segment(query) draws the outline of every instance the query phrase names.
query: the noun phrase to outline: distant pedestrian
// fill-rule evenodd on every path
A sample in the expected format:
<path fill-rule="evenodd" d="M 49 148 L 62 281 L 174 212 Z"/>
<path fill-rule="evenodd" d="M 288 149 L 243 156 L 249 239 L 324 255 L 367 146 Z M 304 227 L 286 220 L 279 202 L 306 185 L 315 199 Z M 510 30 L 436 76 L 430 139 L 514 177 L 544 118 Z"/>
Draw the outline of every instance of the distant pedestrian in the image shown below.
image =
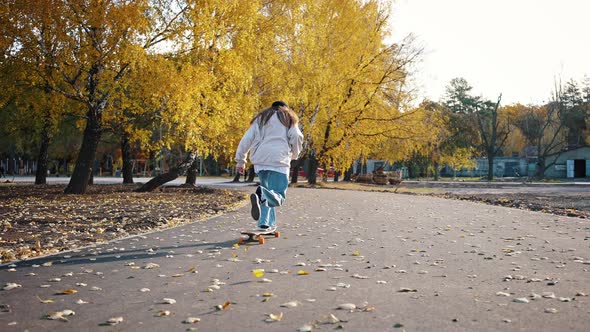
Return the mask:
<path fill-rule="evenodd" d="M 283 101 L 275 101 L 270 108 L 260 111 L 251 121 L 251 125 L 240 141 L 235 157 L 239 174 L 244 174 L 247 154 L 260 181 L 260 186 L 257 187 L 256 192 L 250 195 L 251 205 L 251 216 L 256 220 L 260 230 L 271 231 L 276 229 L 276 222 L 275 207 L 281 206 L 285 202 L 291 159 L 297 159 L 302 148 L 303 135 L 299 129 L 297 116 Z"/>

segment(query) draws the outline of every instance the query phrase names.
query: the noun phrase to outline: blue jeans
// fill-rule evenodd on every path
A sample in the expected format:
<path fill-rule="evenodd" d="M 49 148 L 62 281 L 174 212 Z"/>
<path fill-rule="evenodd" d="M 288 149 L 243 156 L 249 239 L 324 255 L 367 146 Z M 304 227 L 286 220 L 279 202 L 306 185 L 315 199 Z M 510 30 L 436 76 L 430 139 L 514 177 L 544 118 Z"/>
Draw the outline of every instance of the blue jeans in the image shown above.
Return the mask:
<path fill-rule="evenodd" d="M 260 207 L 261 209 L 260 217 L 258 221 L 258 226 L 265 225 L 272 227 L 276 227 L 276 222 L 275 207 L 281 206 L 285 201 L 288 184 L 288 178 L 287 174 L 266 170 L 258 172 L 258 176 L 260 181 L 260 188 L 262 192 L 261 199 L 262 202 Z"/>

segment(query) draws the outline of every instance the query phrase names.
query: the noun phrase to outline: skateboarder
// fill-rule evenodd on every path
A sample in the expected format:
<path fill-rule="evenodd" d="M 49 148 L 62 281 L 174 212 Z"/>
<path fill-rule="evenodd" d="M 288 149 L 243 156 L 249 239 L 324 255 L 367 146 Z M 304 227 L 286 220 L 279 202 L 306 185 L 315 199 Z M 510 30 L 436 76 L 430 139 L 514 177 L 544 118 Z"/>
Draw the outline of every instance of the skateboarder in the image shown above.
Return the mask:
<path fill-rule="evenodd" d="M 238 172 L 243 175 L 247 154 L 260 180 L 260 186 L 257 187 L 256 192 L 250 195 L 251 205 L 251 215 L 257 222 L 259 229 L 265 231 L 276 229 L 276 222 L 275 207 L 281 206 L 284 202 L 289 181 L 288 177 L 291 159 L 297 159 L 302 148 L 303 136 L 298 125 L 298 116 L 282 101 L 275 101 L 271 107 L 259 112 L 251 121 L 250 126 L 242 138 L 237 149 L 235 157 Z"/>

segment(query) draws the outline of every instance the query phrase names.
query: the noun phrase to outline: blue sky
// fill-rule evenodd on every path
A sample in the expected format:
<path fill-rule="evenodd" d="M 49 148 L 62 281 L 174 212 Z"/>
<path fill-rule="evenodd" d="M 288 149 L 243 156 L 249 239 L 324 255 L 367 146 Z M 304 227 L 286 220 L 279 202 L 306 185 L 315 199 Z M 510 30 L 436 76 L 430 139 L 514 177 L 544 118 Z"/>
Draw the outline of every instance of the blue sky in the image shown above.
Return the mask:
<path fill-rule="evenodd" d="M 585 75 L 590 76 L 590 26 L 588 19 L 590 12 L 590 0 L 394 0 L 391 23 L 394 42 L 411 33 L 416 36 L 418 44 L 424 47 L 423 61 L 417 65 L 416 82 L 419 93 L 418 102 L 425 98 L 439 100 L 444 94 L 445 88 L 453 77 L 463 77 L 474 87 L 473 92 L 493 101 L 502 92 L 504 105 L 519 102 L 525 104 L 538 104 L 548 100 L 556 79 L 581 81 Z"/>

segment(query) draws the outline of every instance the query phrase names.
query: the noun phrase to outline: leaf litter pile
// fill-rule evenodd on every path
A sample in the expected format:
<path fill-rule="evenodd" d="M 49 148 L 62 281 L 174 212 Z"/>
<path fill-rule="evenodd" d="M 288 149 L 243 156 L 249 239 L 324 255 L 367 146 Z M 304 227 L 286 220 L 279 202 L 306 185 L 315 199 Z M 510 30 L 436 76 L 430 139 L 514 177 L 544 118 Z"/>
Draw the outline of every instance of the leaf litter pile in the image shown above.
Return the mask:
<path fill-rule="evenodd" d="M 0 250 L 2 263 L 50 254 L 133 235 L 176 226 L 196 221 L 236 208 L 246 198 L 243 193 L 228 190 L 199 187 L 163 187 L 151 193 L 137 193 L 133 191 L 139 185 L 91 185 L 86 195 L 63 195 L 64 185 L 35 186 L 31 185 L 16 185 L 14 186 L 0 186 Z"/>

